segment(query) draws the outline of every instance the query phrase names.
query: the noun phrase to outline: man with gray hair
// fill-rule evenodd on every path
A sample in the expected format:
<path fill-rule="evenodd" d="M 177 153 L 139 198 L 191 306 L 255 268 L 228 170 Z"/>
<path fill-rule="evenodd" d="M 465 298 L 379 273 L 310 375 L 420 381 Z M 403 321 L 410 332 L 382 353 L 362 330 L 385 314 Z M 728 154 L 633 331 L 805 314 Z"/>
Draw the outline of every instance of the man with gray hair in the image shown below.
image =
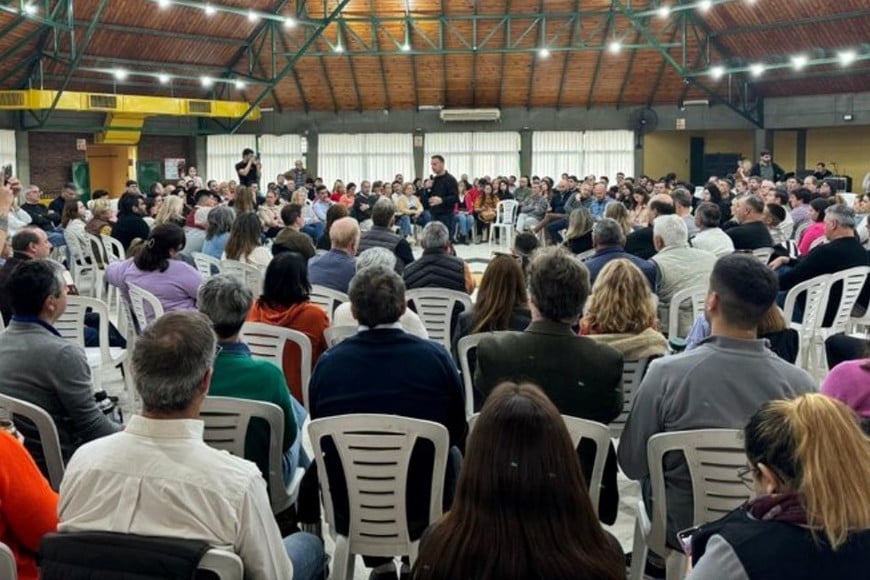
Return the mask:
<path fill-rule="evenodd" d="M 625 236 L 620 225 L 611 218 L 604 218 L 594 224 L 592 232 L 592 238 L 595 254 L 584 261 L 590 275 L 590 284 L 594 284 L 599 273 L 610 261 L 618 259 L 627 259 L 639 268 L 646 277 L 650 285 L 650 289 L 655 292 L 657 285 L 657 270 L 653 263 L 628 253 L 624 251 Z"/>
<path fill-rule="evenodd" d="M 729 228 L 724 232 L 732 239 L 735 250 L 751 250 L 774 247 L 773 240 L 764 221 L 765 204 L 759 196 L 753 195 L 748 195 L 736 200 L 733 216 L 738 225 Z"/>
<path fill-rule="evenodd" d="M 296 533 L 282 540 L 271 510 L 265 482 L 256 464 L 205 445 L 203 438 L 203 423 L 199 418 L 200 408 L 209 390 L 216 347 L 213 324 L 205 315 L 194 312 L 169 312 L 146 328 L 137 340 L 132 355 L 133 373 L 143 406 L 142 415 L 133 415 L 124 431 L 87 444 L 79 449 L 67 466 L 59 497 L 59 532 L 101 531 L 149 536 L 164 536 L 202 540 L 217 548 L 233 550 L 243 561 L 246 579 L 275 580 L 323 577 L 325 558 L 320 540 L 306 533 Z"/>
<path fill-rule="evenodd" d="M 446 349 L 438 343 L 423 339 L 403 331 L 398 321 L 406 309 L 404 282 L 392 268 L 373 266 L 359 270 L 351 283 L 349 294 L 353 316 L 360 324 L 360 332 L 329 349 L 319 359 L 310 380 L 310 411 L 312 419 L 348 414 L 369 413 L 388 414 L 433 421 L 447 428 L 451 447 L 463 448 L 466 428 L 463 390 L 456 367 Z M 411 540 L 417 540 L 429 523 L 429 503 L 420 491 L 428 488 L 432 476 L 431 453 L 414 451 L 409 465 L 407 515 Z M 375 573 L 395 578 L 396 571 L 391 559 L 364 557 L 367 566 L 376 568 Z M 335 503 L 336 533 L 348 533 L 348 514 L 339 501 Z M 330 479 L 332 498 L 344 496 L 346 492 Z"/>
<path fill-rule="evenodd" d="M 671 192 L 671 196 L 674 202 L 675 212 L 686 224 L 690 239 L 698 231 L 692 211 L 692 202 L 693 196 L 685 187 L 677 187 Z"/>
<path fill-rule="evenodd" d="M 870 266 L 870 255 L 861 245 L 855 234 L 856 218 L 854 210 L 842 204 L 836 204 L 828 208 L 825 213 L 824 223 L 827 242 L 815 248 L 807 255 L 798 259 L 791 259 L 785 256 L 771 260 L 770 267 L 778 273 L 780 294 L 777 300 L 782 307 L 787 292 L 799 283 L 824 274 L 830 274 L 858 266 Z M 837 284 L 832 289 L 824 319 L 824 325 L 829 325 L 833 322 L 842 293 L 842 284 Z M 866 310 L 870 296 L 870 283 L 865 283 L 856 305 L 854 313 L 860 316 Z M 800 296 L 796 308 L 802 310 L 804 296 Z"/>
<path fill-rule="evenodd" d="M 328 233 L 332 248 L 325 254 L 312 258 L 308 264 L 308 270 L 309 282 L 313 285 L 321 285 L 343 293 L 348 291 L 349 282 L 355 273 L 355 258 L 360 240 L 360 228 L 358 223 L 355 219 L 348 217 L 337 219 L 332 225 Z"/>
<path fill-rule="evenodd" d="M 253 358 L 249 346 L 242 341 L 240 332 L 253 303 L 253 296 L 250 288 L 236 278 L 226 275 L 216 275 L 207 280 L 199 291 L 197 301 L 198 310 L 210 319 L 218 339 L 219 354 L 215 357 L 209 393 L 213 396 L 230 397 L 272 403 L 280 407 L 284 414 L 284 421 L 282 470 L 284 481 L 289 483 L 299 462 L 299 451 L 301 439 L 298 426 L 305 420 L 306 412 L 290 395 L 286 380 L 281 368 L 267 361 Z M 269 472 L 269 451 L 270 433 L 267 425 L 261 422 L 250 424 L 245 442 L 245 457 L 256 463 L 267 481 Z M 309 462 L 305 458 L 303 467 Z"/>
<path fill-rule="evenodd" d="M 654 243 L 657 253 L 650 259 L 656 266 L 659 273 L 658 308 L 660 324 L 663 332 L 670 332 L 675 335 L 686 336 L 693 323 L 691 305 L 688 301 L 680 308 L 678 329 L 667 329 L 670 300 L 678 291 L 707 284 L 717 258 L 712 252 L 688 246 L 688 233 L 684 222 L 678 215 L 666 215 L 655 218 L 653 226 L 654 234 Z"/>
<path fill-rule="evenodd" d="M 358 256 L 356 264 L 358 273 L 367 267 L 380 267 L 390 269 L 395 269 L 396 257 L 394 253 L 382 247 L 373 247 L 364 251 Z M 398 321 L 406 332 L 428 340 L 428 333 L 419 316 L 412 309 L 406 309 Z M 332 326 L 358 326 L 359 322 L 353 315 L 350 302 L 344 302 L 333 312 Z"/>
<path fill-rule="evenodd" d="M 358 251 L 360 253 L 370 248 L 379 247 L 384 248 L 393 253 L 396 258 L 395 268 L 398 274 L 402 274 L 406 266 L 414 261 L 413 252 L 408 242 L 401 236 L 392 231 L 397 207 L 389 197 L 381 197 L 375 202 L 371 213 L 372 227 L 361 235 Z"/>
<path fill-rule="evenodd" d="M 699 231 L 691 240 L 691 246 L 698 249 L 709 251 L 719 257 L 730 254 L 734 252 L 734 244 L 730 237 L 720 228 L 721 210 L 717 204 L 710 202 L 702 202 L 695 210 L 695 223 Z"/>
<path fill-rule="evenodd" d="M 423 249 L 423 254 L 421 258 L 405 268 L 404 275 L 404 280 L 408 289 L 435 287 L 471 293 L 474 289 L 474 282 L 466 263 L 460 258 L 454 255 L 451 247 L 447 227 L 439 221 L 432 221 L 424 227 L 421 237 L 421 245 Z"/>
<path fill-rule="evenodd" d="M 485 397 L 503 381 L 531 382 L 541 387 L 561 413 L 608 424 L 621 413 L 623 401 L 622 386 L 623 357 L 620 352 L 607 345 L 586 337 L 578 336 L 572 329 L 579 319 L 590 291 L 589 275 L 584 265 L 564 249 L 553 247 L 539 250 L 532 259 L 529 269 L 529 305 L 533 320 L 526 330 L 493 333 L 479 342 L 474 384 L 479 393 Z M 618 501 L 615 460 L 605 471 L 599 510 L 599 519 L 609 524 L 615 521 Z M 590 477 L 594 450 L 580 445 L 580 455 L 585 477 Z"/>

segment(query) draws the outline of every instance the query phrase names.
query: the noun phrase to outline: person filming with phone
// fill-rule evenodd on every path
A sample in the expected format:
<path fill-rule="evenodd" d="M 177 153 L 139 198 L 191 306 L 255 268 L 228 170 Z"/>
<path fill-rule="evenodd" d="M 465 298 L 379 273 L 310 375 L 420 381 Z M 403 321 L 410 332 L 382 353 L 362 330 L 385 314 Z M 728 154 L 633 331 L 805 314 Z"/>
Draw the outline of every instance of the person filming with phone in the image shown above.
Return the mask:
<path fill-rule="evenodd" d="M 235 167 L 239 180 L 239 184 L 246 187 L 249 187 L 254 184 L 258 184 L 261 165 L 258 153 L 257 156 L 251 148 L 245 148 L 242 153 L 243 157 L 242 161 L 236 164 Z"/>

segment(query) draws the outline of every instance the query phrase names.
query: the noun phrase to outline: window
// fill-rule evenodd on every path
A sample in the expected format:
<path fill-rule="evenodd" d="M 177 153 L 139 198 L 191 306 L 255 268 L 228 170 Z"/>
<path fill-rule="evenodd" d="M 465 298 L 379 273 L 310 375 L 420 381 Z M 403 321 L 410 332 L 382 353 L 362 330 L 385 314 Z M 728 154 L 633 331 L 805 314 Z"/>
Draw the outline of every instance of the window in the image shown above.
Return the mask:
<path fill-rule="evenodd" d="M 447 170 L 458 179 L 462 174 L 467 174 L 470 180 L 479 177 L 488 176 L 492 178 L 499 176 L 519 175 L 520 134 L 516 132 L 467 133 L 428 133 L 425 138 L 426 173 L 429 174 L 428 163 L 432 155 L 439 154 L 444 157 Z"/>
<path fill-rule="evenodd" d="M 374 181 L 378 180 L 391 182 L 397 173 L 401 173 L 407 182 L 415 177 L 412 134 L 387 134 L 320 134 L 318 146 L 318 173 L 324 180 L 324 184 L 331 188 L 335 180 L 340 179 L 346 183 L 353 182 L 359 185 L 362 180 Z"/>
<path fill-rule="evenodd" d="M 533 174 L 543 177 L 548 175 L 557 182 L 563 172 L 581 177 L 590 174 L 598 176 L 606 175 L 613 181 L 617 172 L 623 172 L 627 175 L 634 175 L 634 134 L 630 131 L 613 130 L 609 131 L 565 132 L 535 132 L 532 137 Z"/>

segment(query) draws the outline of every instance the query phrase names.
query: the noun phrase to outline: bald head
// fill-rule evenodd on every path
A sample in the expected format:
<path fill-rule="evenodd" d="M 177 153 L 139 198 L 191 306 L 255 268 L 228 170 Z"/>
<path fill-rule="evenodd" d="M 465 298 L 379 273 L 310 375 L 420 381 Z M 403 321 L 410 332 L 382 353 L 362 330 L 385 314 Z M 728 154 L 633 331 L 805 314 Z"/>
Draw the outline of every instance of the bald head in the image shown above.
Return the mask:
<path fill-rule="evenodd" d="M 349 217 L 337 219 L 332 225 L 329 232 L 332 248 L 346 251 L 352 255 L 356 255 L 356 250 L 360 237 L 360 229 L 357 220 Z"/>
<path fill-rule="evenodd" d="M 675 208 L 671 195 L 666 193 L 659 194 L 655 194 L 651 198 L 648 206 L 649 210 L 650 225 L 656 217 L 666 215 L 671 215 L 675 213 Z"/>

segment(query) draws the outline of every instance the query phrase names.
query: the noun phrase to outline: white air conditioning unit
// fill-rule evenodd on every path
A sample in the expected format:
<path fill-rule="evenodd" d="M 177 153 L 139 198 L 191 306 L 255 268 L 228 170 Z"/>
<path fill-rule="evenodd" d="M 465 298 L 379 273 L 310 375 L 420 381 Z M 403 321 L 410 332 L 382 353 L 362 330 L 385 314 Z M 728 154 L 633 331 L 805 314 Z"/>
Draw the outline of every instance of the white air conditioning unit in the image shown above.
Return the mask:
<path fill-rule="evenodd" d="M 490 108 L 488 109 L 447 109 L 440 111 L 440 119 L 444 122 L 494 122 L 500 119 L 501 114 L 500 109 Z"/>

